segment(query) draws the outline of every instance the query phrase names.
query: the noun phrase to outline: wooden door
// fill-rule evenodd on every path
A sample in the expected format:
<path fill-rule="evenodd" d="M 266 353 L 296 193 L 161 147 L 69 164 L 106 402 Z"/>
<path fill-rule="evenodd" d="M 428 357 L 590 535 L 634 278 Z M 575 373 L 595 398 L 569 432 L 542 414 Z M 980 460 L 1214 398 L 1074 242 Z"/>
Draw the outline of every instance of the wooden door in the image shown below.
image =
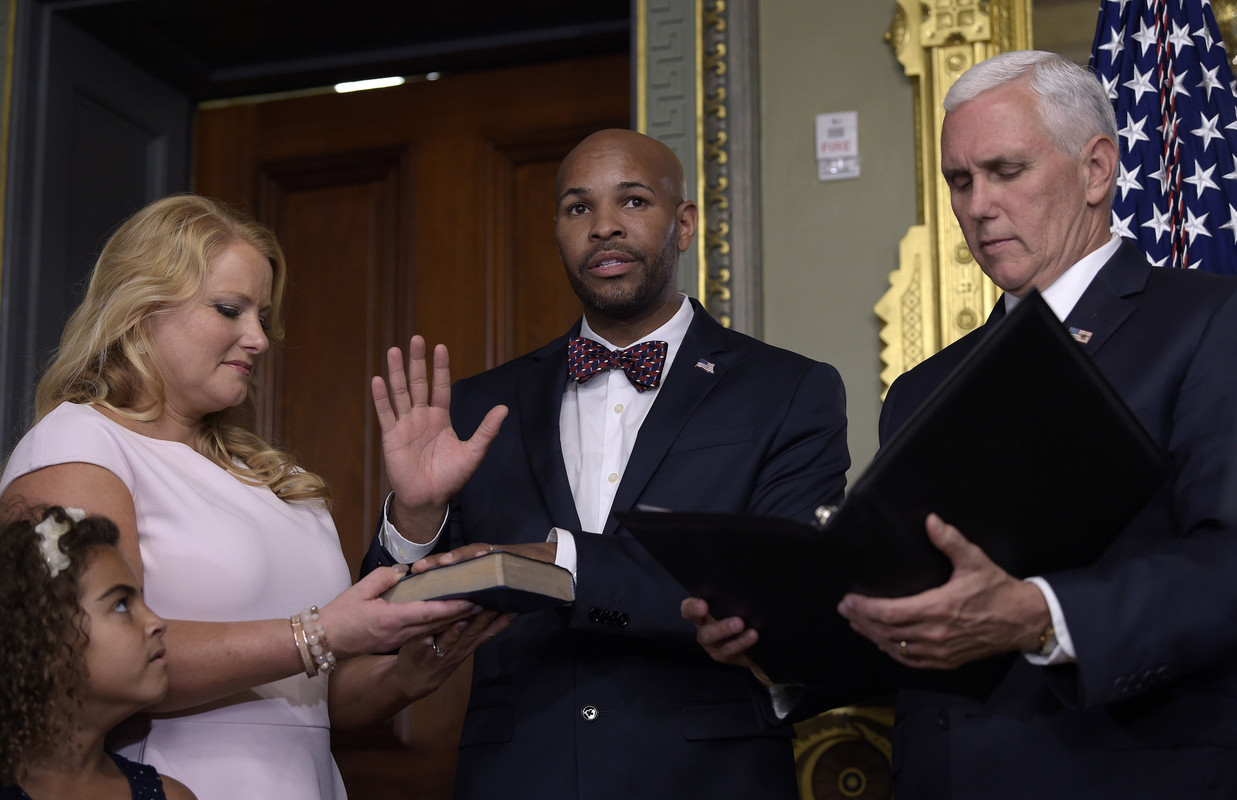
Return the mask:
<path fill-rule="evenodd" d="M 413 332 L 450 346 L 454 379 L 477 373 L 540 345 L 565 331 L 581 311 L 568 286 L 553 241 L 554 177 L 559 161 L 578 140 L 596 128 L 629 126 L 629 59 L 625 56 L 606 57 L 459 75 L 355 94 L 314 96 L 202 110 L 197 125 L 195 189 L 247 208 L 276 231 L 287 252 L 291 278 L 285 346 L 263 366 L 258 424 L 264 433 L 292 447 L 305 467 L 323 474 L 335 492 L 333 512 L 353 575 L 373 535 L 385 487 L 368 379 L 382 372 L 386 347 L 406 343 Z M 463 700 L 468 688 L 465 668 L 436 694 L 416 705 L 402 727 L 412 752 L 399 752 L 387 729 L 337 737 L 337 758 L 355 797 L 449 797 Z"/>

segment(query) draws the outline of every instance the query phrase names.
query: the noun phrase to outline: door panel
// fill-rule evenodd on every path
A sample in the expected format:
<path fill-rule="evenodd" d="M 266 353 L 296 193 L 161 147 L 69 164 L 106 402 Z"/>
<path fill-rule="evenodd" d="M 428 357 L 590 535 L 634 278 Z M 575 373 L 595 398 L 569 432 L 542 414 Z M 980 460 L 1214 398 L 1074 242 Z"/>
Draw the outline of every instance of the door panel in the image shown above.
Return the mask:
<path fill-rule="evenodd" d="M 512 226 L 497 240 L 509 250 L 498 255 L 497 261 L 521 266 L 505 272 L 506 284 L 500 288 L 495 316 L 501 323 L 497 341 L 506 353 L 519 354 L 535 349 L 557 334 L 548 330 L 543 320 L 575 319 L 580 313 L 580 305 L 565 278 L 553 235 L 555 204 L 542 201 L 553 197 L 557 167 L 562 155 L 561 149 L 550 150 L 512 147 L 499 152 L 502 188 L 508 194 L 500 201 L 511 211 L 502 218 Z"/>
<path fill-rule="evenodd" d="M 287 294 L 286 341 L 267 384 L 271 401 L 263 404 L 267 425 L 289 444 L 303 462 L 329 469 L 334 498 L 333 515 L 352 526 L 342 538 L 351 566 L 356 566 L 377 520 L 378 510 L 367 500 L 380 493 L 378 466 L 370 446 L 374 436 L 368 377 L 381 372 L 381 339 L 390 340 L 393 331 L 358 322 L 395 319 L 398 255 L 400 154 L 396 152 L 364 153 L 348 159 L 308 160 L 270 166 L 261 175 L 263 205 L 276 221 L 289 264 L 320 263 L 310 282 L 294 273 Z M 285 379 L 290 376 L 312 376 L 311 382 Z"/>

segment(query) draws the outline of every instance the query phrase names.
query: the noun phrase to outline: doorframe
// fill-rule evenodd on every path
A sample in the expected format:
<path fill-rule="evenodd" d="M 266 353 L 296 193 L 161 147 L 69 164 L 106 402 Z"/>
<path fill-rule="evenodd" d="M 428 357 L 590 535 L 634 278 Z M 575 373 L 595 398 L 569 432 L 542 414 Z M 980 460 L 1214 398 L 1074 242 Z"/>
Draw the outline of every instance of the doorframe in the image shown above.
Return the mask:
<path fill-rule="evenodd" d="M 57 344 L 63 324 L 80 299 L 80 290 L 107 231 L 150 200 L 188 188 L 191 105 L 189 98 L 59 16 L 61 0 L 2 0 L 9 24 L 5 79 L 5 153 L 3 240 L 0 244 L 0 451 L 6 454 L 32 422 L 34 389 L 45 360 Z M 82 144 L 106 133 L 106 147 L 91 153 Z M 138 91 L 118 92 L 110 89 L 136 80 Z M 85 59 L 94 59 L 88 71 L 80 66 Z"/>

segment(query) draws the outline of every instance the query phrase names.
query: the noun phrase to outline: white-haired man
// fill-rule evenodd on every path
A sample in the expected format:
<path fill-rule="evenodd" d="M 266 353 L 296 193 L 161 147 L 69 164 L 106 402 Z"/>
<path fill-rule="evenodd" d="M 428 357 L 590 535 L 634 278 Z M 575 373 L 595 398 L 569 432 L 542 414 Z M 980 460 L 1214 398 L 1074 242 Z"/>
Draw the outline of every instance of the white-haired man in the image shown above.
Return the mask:
<path fill-rule="evenodd" d="M 996 690 L 982 700 L 908 689 L 899 693 L 893 762 L 898 798 L 1237 797 L 1237 526 L 1224 499 L 1232 433 L 1237 426 L 1237 281 L 1216 275 L 1152 268 L 1132 245 L 1111 234 L 1108 226 L 1119 152 L 1112 108 L 1095 76 L 1057 55 L 1025 50 L 993 57 L 965 73 L 946 96 L 941 161 L 955 214 L 978 264 L 1005 293 L 986 325 L 905 374 L 891 388 L 880 419 L 884 443 L 1006 312 L 1032 289 L 1038 290 L 1154 438 L 1170 454 L 1175 473 L 1096 565 L 1021 581 L 1004 572 L 947 521 L 930 515 L 927 535 L 954 563 L 953 577 L 941 587 L 905 599 L 846 596 L 838 608 L 854 628 L 896 660 L 911 667 L 948 670 L 985 657 L 1020 653 Z M 711 621 L 699 600 L 687 600 L 683 614 L 699 624 L 698 638 L 716 659 L 740 663 L 753 635 L 734 620 Z M 1027 485 L 1026 503 L 1054 503 Z"/>

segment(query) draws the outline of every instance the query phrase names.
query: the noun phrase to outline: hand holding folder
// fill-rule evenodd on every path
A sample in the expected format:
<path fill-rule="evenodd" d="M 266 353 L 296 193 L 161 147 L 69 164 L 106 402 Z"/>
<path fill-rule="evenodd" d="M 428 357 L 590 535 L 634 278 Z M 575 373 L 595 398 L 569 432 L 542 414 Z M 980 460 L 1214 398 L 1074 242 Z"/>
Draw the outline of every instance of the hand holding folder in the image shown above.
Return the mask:
<path fill-rule="evenodd" d="M 893 664 L 853 630 L 835 610 L 845 593 L 890 597 L 910 596 L 948 581 L 953 567 L 928 539 L 923 525 L 931 512 L 957 528 L 1005 571 L 1018 578 L 1092 564 L 1168 476 L 1167 459 L 1039 296 L 1032 294 L 994 328 L 882 449 L 825 525 L 744 515 L 636 511 L 619 515 L 624 525 L 692 595 L 707 599 L 714 617 L 740 616 L 761 635 L 750 655 L 776 682 L 860 684 L 864 673 Z M 900 673 L 895 680 L 924 680 Z"/>

